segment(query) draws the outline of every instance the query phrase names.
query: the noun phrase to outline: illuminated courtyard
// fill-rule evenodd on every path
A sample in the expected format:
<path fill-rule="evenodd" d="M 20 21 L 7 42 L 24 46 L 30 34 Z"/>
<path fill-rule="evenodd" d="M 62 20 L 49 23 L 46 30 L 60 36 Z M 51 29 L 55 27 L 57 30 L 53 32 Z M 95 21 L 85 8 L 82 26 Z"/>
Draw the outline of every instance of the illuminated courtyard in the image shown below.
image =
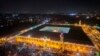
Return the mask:
<path fill-rule="evenodd" d="M 40 26 L 34 29 L 24 33 L 19 36 L 16 36 L 15 41 L 16 39 L 16 43 L 24 43 L 32 45 L 36 45 L 39 50 L 45 51 L 47 52 L 59 54 L 62 53 L 62 55 L 60 56 L 65 55 L 65 56 L 67 55 L 71 56 L 72 55 L 77 55 L 78 52 L 80 54 L 78 55 L 84 56 L 88 56 L 90 54 L 92 55 L 93 53 L 91 52 L 95 51 L 95 48 L 93 44 L 90 40 L 85 34 L 80 26 L 68 26 L 60 25 L 62 26 L 58 25 L 42 25 L 44 26 Z"/>
<path fill-rule="evenodd" d="M 3 43 L 8 42 L 9 44 L 11 43 L 16 46 L 16 50 L 14 54 L 15 55 L 17 56 L 18 54 L 18 56 L 23 55 L 29 56 L 29 54 L 35 56 L 45 56 L 43 55 L 49 56 L 47 55 L 52 56 L 75 56 L 79 55 L 84 56 L 94 55 L 94 54 L 96 50 L 96 49 L 93 43 L 92 42 L 84 32 L 82 29 L 84 29 L 80 26 L 78 26 L 74 25 L 76 26 L 72 25 L 74 26 L 70 25 L 71 26 L 67 25 L 50 25 L 47 24 L 40 26 L 34 29 L 34 27 L 28 28 L 32 30 L 26 31 L 28 30 L 25 30 L 21 31 L 21 35 L 17 35 L 13 37 L 15 38 L 12 37 L 7 39 L 3 38 L 5 39 L 1 39 L 1 43 L 5 42 Z M 23 51 L 25 49 L 31 51 L 31 53 L 27 53 L 25 55 L 20 52 L 22 52 L 26 53 Z M 8 46 L 10 45 L 6 44 L 3 46 L 8 45 Z M 10 56 L 9 52 L 11 52 L 10 50 L 8 53 Z M 21 47 L 20 45 L 21 43 Z M 28 52 L 27 50 L 26 52 Z M 35 50 L 35 54 L 34 52 Z"/>

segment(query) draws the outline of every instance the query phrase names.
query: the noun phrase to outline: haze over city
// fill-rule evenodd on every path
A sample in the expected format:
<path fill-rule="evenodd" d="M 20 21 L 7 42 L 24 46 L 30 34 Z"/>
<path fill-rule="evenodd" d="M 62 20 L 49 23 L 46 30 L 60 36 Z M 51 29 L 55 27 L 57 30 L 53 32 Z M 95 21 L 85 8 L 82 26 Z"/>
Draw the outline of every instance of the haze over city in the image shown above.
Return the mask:
<path fill-rule="evenodd" d="M 91 11 L 89 12 L 94 11 L 100 11 L 100 6 L 99 8 L 100 2 L 99 0 L 1 0 L 0 3 L 0 12 L 5 13 L 16 13 L 14 12 L 19 13 L 34 13 L 32 14 L 37 13 L 43 13 L 41 14 L 46 13 L 73 13 L 82 12 L 86 12 Z"/>

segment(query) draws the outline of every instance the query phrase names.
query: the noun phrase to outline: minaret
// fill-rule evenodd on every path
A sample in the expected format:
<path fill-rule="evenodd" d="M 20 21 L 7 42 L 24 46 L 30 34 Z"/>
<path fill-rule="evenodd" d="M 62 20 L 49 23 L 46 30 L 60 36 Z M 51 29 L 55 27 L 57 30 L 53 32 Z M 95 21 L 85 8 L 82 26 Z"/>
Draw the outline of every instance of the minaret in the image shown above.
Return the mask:
<path fill-rule="evenodd" d="M 60 40 L 62 44 L 61 52 L 65 51 L 64 50 L 64 33 L 61 33 L 60 36 Z"/>
<path fill-rule="evenodd" d="M 60 35 L 60 40 L 63 44 L 64 40 L 63 42 L 64 36 L 62 32 Z"/>
<path fill-rule="evenodd" d="M 79 25 L 81 25 L 81 19 L 79 22 Z"/>

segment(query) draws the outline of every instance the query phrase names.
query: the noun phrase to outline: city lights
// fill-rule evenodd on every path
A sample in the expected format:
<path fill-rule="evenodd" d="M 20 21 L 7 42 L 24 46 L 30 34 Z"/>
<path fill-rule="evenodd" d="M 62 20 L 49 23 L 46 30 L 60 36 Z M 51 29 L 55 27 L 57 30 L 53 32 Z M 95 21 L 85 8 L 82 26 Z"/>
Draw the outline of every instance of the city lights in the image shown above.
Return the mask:
<path fill-rule="evenodd" d="M 26 0 L 28 1 L 24 0 L 0 0 L 0 56 L 100 56 L 100 1 L 98 0 L 92 0 L 94 1 L 88 0 Z"/>

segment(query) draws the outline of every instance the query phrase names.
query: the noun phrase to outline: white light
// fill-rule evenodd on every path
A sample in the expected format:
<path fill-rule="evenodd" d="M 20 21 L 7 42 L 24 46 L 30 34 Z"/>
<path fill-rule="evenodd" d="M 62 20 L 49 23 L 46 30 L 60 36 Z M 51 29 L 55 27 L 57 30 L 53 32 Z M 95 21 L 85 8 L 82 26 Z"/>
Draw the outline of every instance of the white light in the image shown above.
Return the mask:
<path fill-rule="evenodd" d="M 28 38 L 32 37 L 30 36 L 32 35 L 28 35 Z"/>
<path fill-rule="evenodd" d="M 91 17 L 87 16 L 86 19 L 89 19 Z"/>
<path fill-rule="evenodd" d="M 73 16 L 77 15 L 75 14 L 77 13 L 71 13 L 68 15 Z"/>

